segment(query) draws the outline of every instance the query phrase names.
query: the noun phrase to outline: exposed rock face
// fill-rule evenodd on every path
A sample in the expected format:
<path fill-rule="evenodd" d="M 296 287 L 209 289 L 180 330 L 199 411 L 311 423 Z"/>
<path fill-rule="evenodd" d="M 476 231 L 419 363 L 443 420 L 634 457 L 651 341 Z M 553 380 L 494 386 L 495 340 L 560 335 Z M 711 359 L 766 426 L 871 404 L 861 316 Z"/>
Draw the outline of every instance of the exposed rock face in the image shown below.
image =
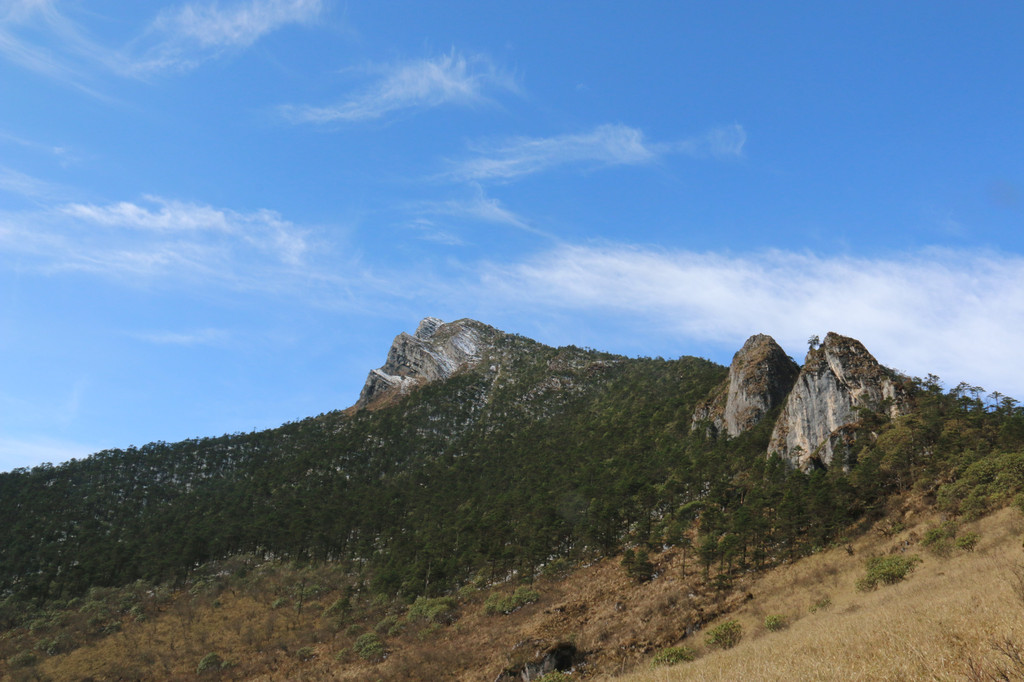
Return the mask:
<path fill-rule="evenodd" d="M 842 446 L 849 434 L 851 425 L 859 420 L 858 409 L 863 407 L 887 411 L 891 418 L 907 411 L 906 397 L 893 380 L 892 373 L 881 366 L 859 341 L 830 332 L 820 347 L 809 352 L 804 365 L 777 421 L 770 440 L 768 453 L 775 452 L 799 468 L 806 471 L 816 466 L 831 466 L 838 456 L 842 454 L 840 465 L 847 465 Z"/>
<path fill-rule="evenodd" d="M 428 317 L 421 321 L 415 333 L 411 335 L 404 332 L 396 337 L 389 351 L 385 364 L 380 368 L 371 371 L 354 408 L 375 407 L 424 384 L 446 379 L 461 369 L 474 365 L 480 359 L 480 352 L 494 332 L 492 328 L 472 320 L 461 320 L 446 324 L 440 319 Z"/>
<path fill-rule="evenodd" d="M 723 432 L 732 438 L 753 427 L 772 409 L 783 401 L 793 386 L 799 372 L 799 367 L 770 336 L 759 334 L 750 337 L 735 355 L 730 366 L 728 380 L 706 401 L 697 407 L 693 416 L 693 429 L 706 420 L 716 434 Z"/>

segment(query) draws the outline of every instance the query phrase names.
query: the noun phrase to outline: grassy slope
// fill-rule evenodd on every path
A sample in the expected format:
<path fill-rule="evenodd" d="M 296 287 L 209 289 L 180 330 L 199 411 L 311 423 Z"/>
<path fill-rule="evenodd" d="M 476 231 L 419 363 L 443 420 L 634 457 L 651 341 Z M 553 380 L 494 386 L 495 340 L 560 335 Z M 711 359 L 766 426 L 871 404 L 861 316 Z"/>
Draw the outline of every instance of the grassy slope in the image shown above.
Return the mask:
<path fill-rule="evenodd" d="M 730 615 L 742 624 L 745 638 L 732 650 L 706 652 L 694 662 L 639 672 L 622 679 L 629 682 L 673 682 L 679 680 L 801 680 L 830 679 L 857 680 L 979 680 L 1024 678 L 1024 644 L 1024 553 L 1020 544 L 1024 523 L 1018 510 L 1007 508 L 964 528 L 981 533 L 975 552 L 955 552 L 947 558 L 935 556 L 916 543 L 926 529 L 936 524 L 934 515 L 912 516 L 906 520 L 907 529 L 892 537 L 874 531 L 854 542 L 852 558 L 844 549 L 831 550 L 772 571 L 750 586 L 755 598 Z M 871 592 L 856 591 L 855 582 L 864 575 L 864 558 L 903 549 L 924 559 L 906 581 Z M 762 625 L 767 614 L 782 614 L 790 620 L 790 628 L 770 633 Z M 811 612 L 814 603 L 828 596 L 832 606 Z"/>
<path fill-rule="evenodd" d="M 216 652 L 236 665 L 204 679 L 310 680 L 493 680 L 502 669 L 526 662 L 557 642 L 570 641 L 587 654 L 586 663 L 573 676 L 634 682 L 667 682 L 671 680 L 914 679 L 995 679 L 1001 669 L 1017 680 L 1024 670 L 998 649 L 1024 635 L 1024 557 L 1020 539 L 1024 523 L 1018 510 L 1007 508 L 962 529 L 981 533 L 977 550 L 939 558 L 917 544 L 924 531 L 939 521 L 932 511 L 919 511 L 902 518 L 907 528 L 894 535 L 875 530 L 852 542 L 853 556 L 840 547 L 761 574 L 743 577 L 728 594 L 705 591 L 698 566 L 689 558 L 684 576 L 678 550 L 653 557 L 660 576 L 644 586 L 629 581 L 615 559 L 580 569 L 563 579 L 536 582 L 541 600 L 508 616 L 486 616 L 482 602 L 495 587 L 463 593 L 454 625 L 404 624 L 402 604 L 360 603 L 342 620 L 323 612 L 336 598 L 328 568 L 305 572 L 269 563 L 239 579 L 209 581 L 164 597 L 147 607 L 145 620 L 122 619 L 122 629 L 67 654 L 40 655 L 38 665 L 13 669 L 0 665 L 0 675 L 17 679 L 196 679 L 197 664 L 207 653 Z M 854 589 L 867 557 L 905 548 L 924 560 L 904 583 L 865 593 Z M 358 634 L 384 621 L 400 626 L 384 638 L 392 653 L 384 662 L 370 665 L 349 652 Z M 744 640 L 730 651 L 710 651 L 704 645 L 704 632 L 729 617 L 743 624 Z M 698 650 L 697 661 L 652 671 L 648 661 L 663 647 L 683 643 Z M 297 583 L 324 585 L 323 593 L 306 599 L 300 614 L 292 597 Z M 768 632 L 762 624 L 769 613 L 785 615 L 791 626 L 780 632 Z M 21 646 L 60 634 L 58 629 L 24 636 Z M 302 646 L 315 655 L 310 661 L 299 660 Z M 700 624 L 704 627 L 685 638 L 686 629 Z M 830 607 L 813 610 L 827 596 Z"/>

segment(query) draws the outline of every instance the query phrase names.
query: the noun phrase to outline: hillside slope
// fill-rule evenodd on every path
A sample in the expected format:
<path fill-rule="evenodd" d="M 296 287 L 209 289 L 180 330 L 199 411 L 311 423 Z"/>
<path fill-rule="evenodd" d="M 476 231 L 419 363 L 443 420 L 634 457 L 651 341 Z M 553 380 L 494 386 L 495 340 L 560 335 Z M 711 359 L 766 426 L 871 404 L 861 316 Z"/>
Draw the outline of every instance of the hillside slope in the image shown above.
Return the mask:
<path fill-rule="evenodd" d="M 760 575 L 831 547 L 851 547 L 886 516 L 893 529 L 905 520 L 891 515 L 901 499 L 969 523 L 1020 498 L 1024 485 L 1024 410 L 1012 399 L 964 384 L 944 392 L 936 376 L 920 381 L 885 368 L 856 340 L 830 333 L 799 369 L 769 337 L 753 336 L 727 369 L 698 358 L 628 358 L 575 347 L 552 348 L 468 319 L 447 324 L 428 317 L 413 334 L 399 334 L 381 369 L 372 371 L 357 405 L 266 431 L 106 451 L 77 462 L 0 474 L 0 673 L 28 679 L 189 679 L 199 673 L 230 678 L 479 679 L 480 674 L 535 680 L 548 667 L 574 668 L 576 676 L 617 674 L 644 663 L 660 649 L 695 637 L 716 619 L 759 599 L 751 585 Z"/>

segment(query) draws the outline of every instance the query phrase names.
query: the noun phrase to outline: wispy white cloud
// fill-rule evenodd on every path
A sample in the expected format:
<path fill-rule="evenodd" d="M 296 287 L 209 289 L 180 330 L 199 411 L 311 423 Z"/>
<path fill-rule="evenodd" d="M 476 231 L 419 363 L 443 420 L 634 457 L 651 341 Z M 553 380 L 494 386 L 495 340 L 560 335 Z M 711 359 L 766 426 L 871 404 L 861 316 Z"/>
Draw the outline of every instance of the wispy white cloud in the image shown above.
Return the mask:
<path fill-rule="evenodd" d="M 126 77 L 138 77 L 165 70 L 188 70 L 229 50 L 244 49 L 275 30 L 290 24 L 307 24 L 316 20 L 323 8 L 323 0 L 242 0 L 226 5 L 215 2 L 191 2 L 160 12 L 144 32 L 124 46 L 112 46 L 98 41 L 77 21 L 59 9 L 57 0 L 2 0 L 0 4 L 0 56 L 42 75 L 70 84 L 98 97 L 104 97 L 91 84 L 101 72 Z"/>
<path fill-rule="evenodd" d="M 30 199 L 52 199 L 63 195 L 67 192 L 54 184 L 34 177 L 13 169 L 0 165 L 0 192 L 5 192 Z"/>
<path fill-rule="evenodd" d="M 481 192 L 469 200 L 453 200 L 423 203 L 415 207 L 420 213 L 431 215 L 446 215 L 471 221 L 503 225 L 544 236 L 548 235 L 532 225 L 526 220 L 502 205 L 500 201 L 486 196 Z"/>
<path fill-rule="evenodd" d="M 271 210 L 260 210 L 246 213 L 148 196 L 144 204 L 129 202 L 100 205 L 77 203 L 29 213 L 0 214 L 0 254 L 18 254 L 23 268 L 30 264 L 45 272 L 78 271 L 142 283 L 164 281 L 198 285 L 219 284 L 237 289 L 267 290 L 313 276 L 305 270 L 308 232 Z"/>
<path fill-rule="evenodd" d="M 284 25 L 295 23 L 305 23 L 315 20 L 322 10 L 322 0 L 252 0 L 236 3 L 226 8 L 216 3 L 190 3 L 172 10 L 166 10 L 160 13 L 154 23 L 155 27 L 180 39 L 191 40 L 204 47 L 247 47 L 263 36 Z"/>
<path fill-rule="evenodd" d="M 291 264 L 299 264 L 307 247 L 302 233 L 291 223 L 282 219 L 278 213 L 264 209 L 249 214 L 150 196 L 145 198 L 153 207 L 126 202 L 101 206 L 89 204 L 70 204 L 58 209 L 63 213 L 86 222 L 102 226 L 162 232 L 214 231 L 241 238 L 258 249 L 277 254 L 281 260 Z"/>
<path fill-rule="evenodd" d="M 410 229 L 418 233 L 420 239 L 449 246 L 462 246 L 465 242 L 453 233 L 439 225 L 433 220 L 419 216 L 406 226 Z"/>
<path fill-rule="evenodd" d="M 377 119 L 400 110 L 435 107 L 448 104 L 471 105 L 488 101 L 487 92 L 492 90 L 517 91 L 518 87 L 513 78 L 501 72 L 483 55 L 464 55 L 453 50 L 447 54 L 435 58 L 415 60 L 371 69 L 380 74 L 379 80 L 368 88 L 332 105 L 324 106 L 288 105 L 280 107 L 280 112 L 286 119 L 296 123 L 309 123 L 350 122 Z"/>
<path fill-rule="evenodd" d="M 116 72 L 123 70 L 123 60 L 116 52 L 97 43 L 75 22 L 58 10 L 56 0 L 7 0 L 0 4 L 0 56 L 25 68 L 70 85 L 99 98 L 106 98 L 87 83 L 91 80 L 91 70 L 97 65 Z"/>
<path fill-rule="evenodd" d="M 205 60 L 219 55 L 225 51 L 249 47 L 267 34 L 291 24 L 311 24 L 319 17 L 323 9 L 323 0 L 247 0 L 224 6 L 216 2 L 193 2 L 160 12 L 152 24 L 146 36 L 151 39 L 155 37 L 157 42 L 146 50 L 133 64 L 133 70 L 138 73 L 171 69 L 183 70 L 193 68 Z"/>
<path fill-rule="evenodd" d="M 638 318 L 650 332 L 737 348 L 750 333 L 768 332 L 801 360 L 809 336 L 831 330 L 859 338 L 883 363 L 920 376 L 933 371 L 952 383 L 966 380 L 1024 398 L 1024 362 L 1019 350 L 1024 333 L 1024 258 L 1014 255 L 930 250 L 899 258 L 877 259 L 820 256 L 780 251 L 743 255 L 665 251 L 617 245 L 591 246 L 561 245 L 528 261 L 514 264 L 486 263 L 479 272 L 480 297 L 498 301 L 500 306 L 529 308 L 532 315 L 547 313 Z"/>
<path fill-rule="evenodd" d="M 675 142 L 661 143 L 648 141 L 641 130 L 621 124 L 605 124 L 588 132 L 541 138 L 519 137 L 492 144 L 478 144 L 473 149 L 477 156 L 456 163 L 449 174 L 451 178 L 477 181 L 509 179 L 535 173 L 557 166 L 587 164 L 597 166 L 642 165 L 651 163 L 669 154 L 728 157 L 741 155 L 746 138 L 743 128 L 738 125 L 716 128 L 700 136 Z"/>

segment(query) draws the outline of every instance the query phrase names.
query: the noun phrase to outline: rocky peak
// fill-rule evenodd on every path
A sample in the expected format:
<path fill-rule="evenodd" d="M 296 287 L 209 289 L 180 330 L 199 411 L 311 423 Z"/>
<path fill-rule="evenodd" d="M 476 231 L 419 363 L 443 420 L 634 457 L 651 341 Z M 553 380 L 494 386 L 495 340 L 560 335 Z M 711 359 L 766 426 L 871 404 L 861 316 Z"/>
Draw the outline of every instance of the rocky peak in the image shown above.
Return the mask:
<path fill-rule="evenodd" d="M 413 335 L 404 332 L 395 337 L 383 367 L 371 371 L 354 408 L 377 407 L 424 384 L 446 379 L 458 371 L 474 365 L 479 361 L 481 352 L 488 344 L 496 330 L 473 320 L 465 319 L 446 324 L 438 318 L 428 317 L 421 321 Z"/>
<path fill-rule="evenodd" d="M 884 410 L 892 418 L 907 410 L 906 397 L 893 380 L 893 373 L 881 366 L 858 340 L 829 332 L 821 346 L 810 350 L 793 388 L 789 395 L 771 436 L 768 453 L 775 452 L 803 471 L 818 465 L 828 467 L 833 463 L 850 429 L 859 419 L 858 410 L 865 407 L 877 411 Z"/>
<path fill-rule="evenodd" d="M 693 428 L 697 428 L 702 422 L 709 422 L 714 433 L 724 433 L 733 438 L 753 427 L 772 409 L 783 401 L 793 385 L 800 368 L 769 335 L 757 334 L 749 338 L 734 356 L 730 366 L 728 378 L 705 402 L 698 406 L 693 415 Z"/>

